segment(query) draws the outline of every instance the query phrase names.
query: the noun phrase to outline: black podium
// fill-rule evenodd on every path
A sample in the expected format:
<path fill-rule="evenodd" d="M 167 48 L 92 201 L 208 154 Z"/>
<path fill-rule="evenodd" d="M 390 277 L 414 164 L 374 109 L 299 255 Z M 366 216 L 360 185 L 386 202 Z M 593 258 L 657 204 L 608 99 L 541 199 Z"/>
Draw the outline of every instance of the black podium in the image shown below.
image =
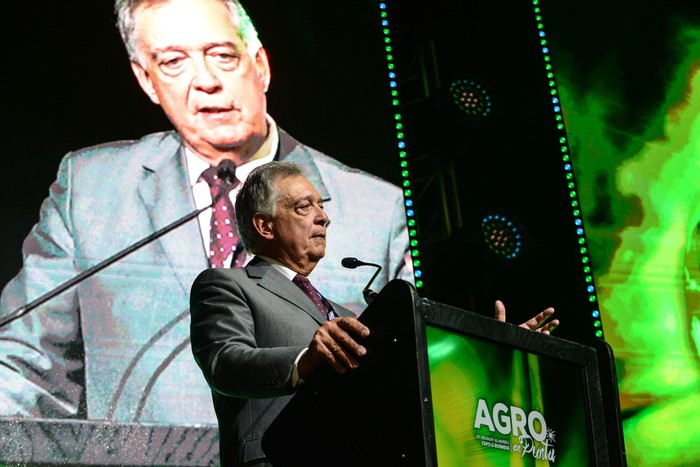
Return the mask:
<path fill-rule="evenodd" d="M 538 333 L 471 312 L 420 298 L 412 284 L 401 280 L 390 281 L 360 317 L 372 332 L 363 342 L 368 351 L 357 370 L 341 375 L 325 368 L 301 388 L 265 433 L 262 447 L 274 466 L 417 466 L 512 465 L 513 458 L 522 465 L 532 465 L 539 460 L 549 460 L 552 465 L 626 465 L 617 397 L 617 385 L 611 348 L 602 341 L 589 346 Z"/>

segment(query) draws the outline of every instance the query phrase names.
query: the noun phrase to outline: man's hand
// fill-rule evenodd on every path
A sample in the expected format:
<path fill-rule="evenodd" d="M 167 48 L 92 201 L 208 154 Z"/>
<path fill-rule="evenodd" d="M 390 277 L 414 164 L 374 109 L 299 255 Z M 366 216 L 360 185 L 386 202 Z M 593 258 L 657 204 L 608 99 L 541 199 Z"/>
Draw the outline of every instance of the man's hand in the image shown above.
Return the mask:
<path fill-rule="evenodd" d="M 303 354 L 298 363 L 298 370 L 300 378 L 305 379 L 319 366 L 325 361 L 339 373 L 344 373 L 349 369 L 353 369 L 359 366 L 359 358 L 366 354 L 366 349 L 355 341 L 355 337 L 367 337 L 371 331 L 354 317 L 341 317 L 325 322 L 315 333 L 307 351 Z"/>
<path fill-rule="evenodd" d="M 550 307 L 518 326 L 545 334 L 550 334 L 559 323 L 559 319 L 553 319 L 543 325 L 543 323 L 555 312 L 554 308 Z M 496 300 L 495 305 L 495 309 L 496 319 L 503 322 L 506 322 L 506 312 L 505 305 L 500 300 Z"/>

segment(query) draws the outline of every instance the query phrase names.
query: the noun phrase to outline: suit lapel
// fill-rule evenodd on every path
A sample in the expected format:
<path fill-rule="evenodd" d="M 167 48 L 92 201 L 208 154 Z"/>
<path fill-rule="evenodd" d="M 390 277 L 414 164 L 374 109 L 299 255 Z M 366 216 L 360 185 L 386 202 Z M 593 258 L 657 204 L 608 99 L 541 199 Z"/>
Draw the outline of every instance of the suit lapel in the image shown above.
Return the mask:
<path fill-rule="evenodd" d="M 289 302 L 289 303 L 302 310 L 320 324 L 324 322 L 325 318 L 307 296 L 290 280 L 265 261 L 255 256 L 245 268 L 250 278 L 258 279 L 258 285 L 273 294 Z"/>
<path fill-rule="evenodd" d="M 188 180 L 184 159 L 184 150 L 178 138 L 172 137 L 163 140 L 148 165 L 143 167 L 145 175 L 139 187 L 139 192 L 150 217 L 154 229 L 159 230 L 193 212 L 195 208 L 191 187 Z M 208 267 L 207 256 L 202 241 L 201 233 L 197 219 L 194 218 L 157 239 L 184 290 L 188 294 L 192 283 L 200 271 Z"/>

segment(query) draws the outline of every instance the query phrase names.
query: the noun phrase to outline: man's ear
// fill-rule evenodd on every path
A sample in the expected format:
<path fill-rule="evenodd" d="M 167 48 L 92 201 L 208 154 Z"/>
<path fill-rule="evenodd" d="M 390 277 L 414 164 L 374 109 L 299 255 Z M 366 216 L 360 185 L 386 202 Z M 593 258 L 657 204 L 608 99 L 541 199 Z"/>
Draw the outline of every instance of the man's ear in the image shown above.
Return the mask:
<path fill-rule="evenodd" d="M 266 50 L 261 46 L 257 51 L 255 57 L 255 66 L 258 73 L 258 76 L 262 83 L 264 92 L 268 90 L 271 78 L 271 71 L 268 56 Z"/>
<path fill-rule="evenodd" d="M 160 101 L 157 94 L 155 89 L 151 78 L 147 70 L 143 68 L 140 64 L 132 61 L 131 66 L 133 72 L 139 84 L 142 89 L 147 95 L 154 104 L 160 105 Z"/>
<path fill-rule="evenodd" d="M 274 234 L 272 228 L 273 223 L 273 219 L 260 213 L 256 213 L 253 218 L 253 226 L 260 236 L 262 238 L 266 240 L 274 240 Z"/>

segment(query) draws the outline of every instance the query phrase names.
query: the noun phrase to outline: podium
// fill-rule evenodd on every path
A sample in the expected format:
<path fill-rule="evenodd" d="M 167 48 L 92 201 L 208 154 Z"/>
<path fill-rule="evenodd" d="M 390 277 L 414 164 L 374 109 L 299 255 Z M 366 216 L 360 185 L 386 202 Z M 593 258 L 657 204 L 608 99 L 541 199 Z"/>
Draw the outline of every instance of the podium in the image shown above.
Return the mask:
<path fill-rule="evenodd" d="M 301 387 L 264 434 L 262 447 L 275 467 L 312 466 L 407 466 L 532 465 L 541 460 L 560 466 L 583 466 L 626 465 L 612 350 L 602 341 L 586 345 L 531 331 L 468 311 L 420 298 L 413 285 L 400 279 L 389 282 L 359 318 L 372 332 L 361 343 L 368 349 L 358 369 L 341 375 L 325 367 Z"/>

